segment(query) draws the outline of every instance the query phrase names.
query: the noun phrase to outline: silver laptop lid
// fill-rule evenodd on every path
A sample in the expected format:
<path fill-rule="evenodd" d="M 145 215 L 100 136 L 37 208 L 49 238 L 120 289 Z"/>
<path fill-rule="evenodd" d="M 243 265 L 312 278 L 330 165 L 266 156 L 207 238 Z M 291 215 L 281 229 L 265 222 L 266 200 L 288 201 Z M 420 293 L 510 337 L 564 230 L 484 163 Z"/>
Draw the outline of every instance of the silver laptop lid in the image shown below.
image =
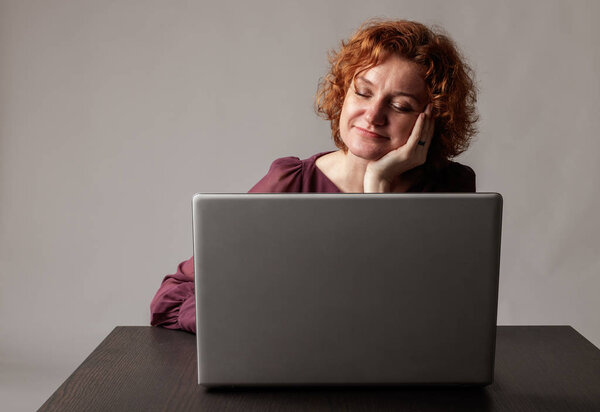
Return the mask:
<path fill-rule="evenodd" d="M 488 384 L 493 380 L 501 227 L 502 199 L 499 194 L 197 194 L 193 200 L 193 215 L 199 384 L 207 386 L 232 385 L 364 385 L 387 384 Z"/>

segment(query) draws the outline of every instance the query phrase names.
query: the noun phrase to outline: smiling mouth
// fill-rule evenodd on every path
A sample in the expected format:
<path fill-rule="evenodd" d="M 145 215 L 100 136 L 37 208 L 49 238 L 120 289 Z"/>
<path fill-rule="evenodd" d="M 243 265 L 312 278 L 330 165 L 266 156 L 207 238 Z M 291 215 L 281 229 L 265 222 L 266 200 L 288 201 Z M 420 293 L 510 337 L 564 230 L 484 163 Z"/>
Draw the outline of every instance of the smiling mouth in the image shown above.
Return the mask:
<path fill-rule="evenodd" d="M 366 137 L 384 139 L 388 139 L 388 137 L 384 136 L 374 132 L 372 132 L 357 126 L 353 126 L 358 130 L 359 134 L 360 134 Z"/>

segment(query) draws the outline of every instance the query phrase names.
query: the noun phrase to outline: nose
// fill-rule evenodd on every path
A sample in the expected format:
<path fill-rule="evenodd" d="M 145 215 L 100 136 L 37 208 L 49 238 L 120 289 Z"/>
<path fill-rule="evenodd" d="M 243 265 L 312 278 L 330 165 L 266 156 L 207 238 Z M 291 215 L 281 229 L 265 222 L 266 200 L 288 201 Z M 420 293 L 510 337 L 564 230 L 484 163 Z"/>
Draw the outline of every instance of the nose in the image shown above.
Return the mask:
<path fill-rule="evenodd" d="M 365 113 L 365 117 L 368 122 L 374 125 L 380 126 L 385 124 L 386 120 L 385 107 L 383 102 L 373 99 L 368 106 Z"/>

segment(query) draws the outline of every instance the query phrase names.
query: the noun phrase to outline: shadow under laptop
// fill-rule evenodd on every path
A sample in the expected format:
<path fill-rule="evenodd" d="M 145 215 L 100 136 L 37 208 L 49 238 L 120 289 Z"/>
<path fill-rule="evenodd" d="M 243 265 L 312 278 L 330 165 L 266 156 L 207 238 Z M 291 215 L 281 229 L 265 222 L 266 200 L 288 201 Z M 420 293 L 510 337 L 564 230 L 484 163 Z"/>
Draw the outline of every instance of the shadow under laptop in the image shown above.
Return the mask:
<path fill-rule="evenodd" d="M 217 387 L 206 389 L 205 396 L 211 397 L 215 400 L 227 400 L 228 406 L 235 408 L 238 404 L 246 410 L 249 404 L 254 406 L 250 410 L 270 410 L 276 405 L 285 410 L 385 410 L 428 411 L 473 410 L 484 411 L 493 409 L 489 392 L 485 387 L 443 386 L 340 386 L 304 386 L 300 387 Z"/>

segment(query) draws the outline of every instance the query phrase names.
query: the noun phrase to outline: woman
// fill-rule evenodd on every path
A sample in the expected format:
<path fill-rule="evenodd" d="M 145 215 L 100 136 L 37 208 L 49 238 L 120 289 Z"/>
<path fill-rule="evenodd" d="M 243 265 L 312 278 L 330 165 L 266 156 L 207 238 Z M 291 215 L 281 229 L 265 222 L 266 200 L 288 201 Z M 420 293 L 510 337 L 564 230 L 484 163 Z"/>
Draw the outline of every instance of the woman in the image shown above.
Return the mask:
<path fill-rule="evenodd" d="M 328 193 L 351 192 L 475 192 L 475 174 L 469 167 L 448 160 L 465 151 L 476 130 L 476 91 L 470 69 L 462 59 L 451 40 L 419 23 L 407 21 L 372 21 L 367 22 L 346 42 L 342 42 L 339 52 L 332 54 L 330 71 L 320 84 L 316 99 L 316 111 L 331 123 L 332 137 L 339 150 L 317 154 L 305 160 L 289 157 L 275 160 L 266 175 L 249 192 L 324 192 Z M 166 276 L 151 304 L 151 325 L 195 332 L 195 315 L 193 258 L 179 264 L 176 274 Z"/>

